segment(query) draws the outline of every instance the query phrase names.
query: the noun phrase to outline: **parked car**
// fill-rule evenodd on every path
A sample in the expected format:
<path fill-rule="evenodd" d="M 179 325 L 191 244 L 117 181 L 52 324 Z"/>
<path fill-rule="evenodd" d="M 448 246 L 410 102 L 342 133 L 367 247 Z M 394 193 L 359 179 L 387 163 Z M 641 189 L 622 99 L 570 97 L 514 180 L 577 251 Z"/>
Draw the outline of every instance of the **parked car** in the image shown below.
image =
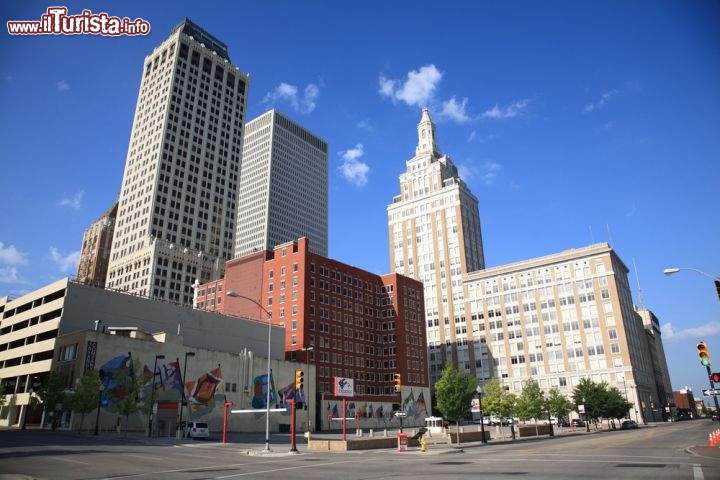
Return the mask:
<path fill-rule="evenodd" d="M 185 422 L 184 429 L 184 437 L 196 439 L 198 438 L 205 439 L 209 438 L 210 434 L 208 424 L 204 422 L 196 422 L 193 421 L 189 422 Z"/>
<path fill-rule="evenodd" d="M 714 421 L 720 421 L 720 414 L 716 413 L 713 413 L 711 417 L 711 420 Z"/>
<path fill-rule="evenodd" d="M 638 427 L 638 423 L 633 420 L 624 420 L 621 425 L 621 429 L 625 430 L 628 429 L 637 429 Z"/>
<path fill-rule="evenodd" d="M 569 427 L 571 426 L 569 420 L 566 418 L 561 418 L 560 420 L 559 418 L 557 425 L 561 427 Z"/>
<path fill-rule="evenodd" d="M 586 426 L 585 422 L 581 419 L 572 419 L 571 422 L 571 426 L 574 427 L 582 427 Z"/>

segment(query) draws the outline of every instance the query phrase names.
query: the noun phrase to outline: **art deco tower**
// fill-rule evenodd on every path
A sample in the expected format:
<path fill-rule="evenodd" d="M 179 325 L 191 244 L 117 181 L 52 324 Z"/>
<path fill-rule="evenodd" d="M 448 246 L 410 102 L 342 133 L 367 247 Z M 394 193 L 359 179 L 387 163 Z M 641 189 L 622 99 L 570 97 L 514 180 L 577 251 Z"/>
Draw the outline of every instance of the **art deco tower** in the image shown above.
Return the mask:
<path fill-rule="evenodd" d="M 428 109 L 423 109 L 418 129 L 418 141 L 415 156 L 406 162 L 406 172 L 400 175 L 400 193 L 388 207 L 388 218 L 391 270 L 423 281 L 429 354 L 430 380 L 434 383 L 439 377 L 443 366 L 448 360 L 457 365 L 469 353 L 463 347 L 460 333 L 466 328 L 464 308 L 462 274 L 485 268 L 479 214 L 478 201 L 460 177 L 457 168 L 448 156 L 441 153 L 436 140 L 435 126 L 431 120 Z"/>
<path fill-rule="evenodd" d="M 226 45 L 186 18 L 174 28 L 170 36 L 145 59 L 120 195 L 115 232 L 111 250 L 107 286 L 132 293 L 184 304 L 192 304 L 194 281 L 205 282 L 222 277 L 225 261 L 232 258 L 234 240 L 248 76 L 230 62 Z"/>

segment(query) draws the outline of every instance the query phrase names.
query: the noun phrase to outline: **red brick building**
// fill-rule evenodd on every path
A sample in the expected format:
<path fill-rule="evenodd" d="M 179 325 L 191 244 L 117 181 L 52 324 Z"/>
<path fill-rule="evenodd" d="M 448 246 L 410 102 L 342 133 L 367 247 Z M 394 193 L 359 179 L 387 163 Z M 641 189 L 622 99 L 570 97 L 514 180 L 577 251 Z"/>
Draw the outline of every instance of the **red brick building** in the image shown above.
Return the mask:
<path fill-rule="evenodd" d="M 375 396 L 378 401 L 398 401 L 393 388 L 394 373 L 401 373 L 403 387 L 428 388 L 423 288 L 421 282 L 399 274 L 378 275 L 310 252 L 308 239 L 302 239 L 275 247 L 274 251 L 261 251 L 226 262 L 225 279 L 198 286 L 195 308 L 218 311 L 228 315 L 265 320 L 269 314 L 273 323 L 284 326 L 286 331 L 285 348 L 287 359 L 302 363 L 310 362 L 316 366 L 317 376 L 312 382 L 315 392 L 332 395 L 333 377 L 353 378 L 356 395 L 364 397 Z"/>

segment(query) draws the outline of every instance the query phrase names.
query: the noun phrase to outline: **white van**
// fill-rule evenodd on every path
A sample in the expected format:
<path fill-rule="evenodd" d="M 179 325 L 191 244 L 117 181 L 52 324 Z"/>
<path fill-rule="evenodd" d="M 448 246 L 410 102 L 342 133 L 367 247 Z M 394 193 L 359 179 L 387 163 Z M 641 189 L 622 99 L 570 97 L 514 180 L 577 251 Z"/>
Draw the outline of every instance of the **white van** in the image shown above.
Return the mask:
<path fill-rule="evenodd" d="M 190 422 L 186 422 L 184 426 L 184 436 L 188 438 L 198 439 L 196 438 L 206 439 L 210 437 L 209 431 L 208 424 L 204 422 L 196 422 L 192 421 Z"/>

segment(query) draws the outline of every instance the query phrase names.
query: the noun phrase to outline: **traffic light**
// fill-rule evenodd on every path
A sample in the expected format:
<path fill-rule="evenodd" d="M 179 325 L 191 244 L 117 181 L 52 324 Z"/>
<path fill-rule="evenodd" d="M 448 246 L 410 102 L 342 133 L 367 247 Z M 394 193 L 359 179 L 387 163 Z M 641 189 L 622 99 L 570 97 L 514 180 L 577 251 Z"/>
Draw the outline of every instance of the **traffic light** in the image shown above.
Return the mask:
<path fill-rule="evenodd" d="M 711 361 L 707 347 L 704 341 L 697 344 L 697 348 L 700 359 L 701 364 L 707 367 L 711 365 Z"/>
<path fill-rule="evenodd" d="M 304 389 L 303 388 L 303 382 L 304 372 L 301 370 L 296 370 L 295 373 L 295 386 L 296 390 Z"/>
<path fill-rule="evenodd" d="M 395 373 L 394 376 L 394 388 L 395 392 L 400 392 L 402 384 L 401 379 L 401 374 L 399 373 Z"/>
<path fill-rule="evenodd" d="M 709 377 L 710 381 L 713 383 L 720 383 L 720 373 L 711 373 Z"/>

